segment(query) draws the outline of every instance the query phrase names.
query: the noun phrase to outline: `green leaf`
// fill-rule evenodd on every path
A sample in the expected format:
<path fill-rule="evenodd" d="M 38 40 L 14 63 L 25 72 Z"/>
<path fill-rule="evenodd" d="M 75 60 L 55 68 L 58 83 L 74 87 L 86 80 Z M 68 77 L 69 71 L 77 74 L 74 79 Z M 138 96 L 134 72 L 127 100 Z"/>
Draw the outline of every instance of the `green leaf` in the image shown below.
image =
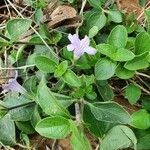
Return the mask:
<path fill-rule="evenodd" d="M 142 109 L 132 114 L 131 119 L 132 117 L 132 126 L 139 129 L 148 129 L 150 126 L 150 114 L 144 109 Z"/>
<path fill-rule="evenodd" d="M 87 123 L 87 127 L 90 131 L 91 132 L 96 136 L 99 137 L 103 137 L 104 133 L 105 133 L 104 128 L 103 126 L 104 122 L 99 121 L 96 119 L 95 118 L 93 114 L 91 113 L 90 109 L 86 104 L 84 107 L 83 118 L 84 121 L 86 125 Z"/>
<path fill-rule="evenodd" d="M 121 23 L 122 21 L 122 13 L 121 15 L 120 11 L 114 10 L 110 10 L 106 13 L 108 13 L 108 17 L 110 21 L 112 21 L 116 23 Z"/>
<path fill-rule="evenodd" d="M 46 57 L 47 57 L 53 61 L 57 64 L 59 64 L 59 59 L 55 52 L 54 53 L 54 48 L 52 47 L 48 47 L 44 45 L 36 45 L 34 50 L 34 54 L 35 53 L 38 55 L 42 55 Z"/>
<path fill-rule="evenodd" d="M 116 76 L 120 78 L 121 79 L 128 79 L 133 77 L 135 73 L 135 71 L 127 70 L 129 69 L 124 68 L 123 64 L 119 64 L 117 67 L 116 72 L 115 71 Z"/>
<path fill-rule="evenodd" d="M 109 36 L 108 37 L 108 44 L 112 45 L 118 48 L 124 48 L 126 46 L 127 42 L 127 31 L 125 27 L 121 25 L 118 25 L 114 28 L 113 28 Z"/>
<path fill-rule="evenodd" d="M 65 82 L 69 85 L 75 87 L 80 87 L 81 86 L 81 82 L 79 78 L 72 70 L 68 69 L 62 77 L 64 81 Z"/>
<path fill-rule="evenodd" d="M 97 34 L 99 30 L 97 26 L 93 26 L 89 31 L 89 38 L 92 38 L 97 35 Z"/>
<path fill-rule="evenodd" d="M 30 147 L 30 140 L 27 134 L 26 134 L 22 132 L 21 134 L 20 132 L 20 138 L 23 143 L 28 147 Z"/>
<path fill-rule="evenodd" d="M 111 58 L 112 60 L 117 61 L 127 61 L 131 60 L 136 56 L 133 54 L 134 53 L 128 50 L 123 48 L 117 49 L 112 46 L 113 45 L 105 44 L 100 44 L 96 46 L 98 47 L 97 48 L 99 52 Z"/>
<path fill-rule="evenodd" d="M 64 108 L 68 108 L 74 101 L 72 98 L 72 97 L 61 94 L 52 92 L 53 96 L 54 95 Z"/>
<path fill-rule="evenodd" d="M 65 47 L 61 49 L 63 57 L 64 58 L 67 60 L 72 60 L 73 58 L 73 53 L 69 52 L 66 47 Z"/>
<path fill-rule="evenodd" d="M 82 128 L 78 128 L 76 124 L 71 120 L 70 122 L 71 126 L 71 133 L 72 131 L 71 140 L 70 138 L 71 142 L 70 140 L 73 150 L 92 150 L 91 146 L 87 138 L 84 134 L 84 132 Z"/>
<path fill-rule="evenodd" d="M 134 146 L 134 149 L 136 149 L 137 140 L 132 130 L 126 126 L 122 125 L 118 125 L 118 126 L 113 127 L 106 135 L 102 141 L 100 147 L 101 150 L 114 150 L 123 149 Z"/>
<path fill-rule="evenodd" d="M 87 59 L 91 57 L 89 56 L 88 58 L 87 55 L 82 55 L 78 61 L 76 63 L 75 61 L 75 66 L 76 66 L 80 69 L 85 70 L 86 69 L 90 69 L 92 64 L 92 62 Z"/>
<path fill-rule="evenodd" d="M 62 33 L 60 32 L 54 32 L 50 34 L 49 41 L 50 44 L 55 44 L 55 45 L 60 41 L 62 37 Z M 48 31 L 49 31 L 49 30 L 48 29 Z"/>
<path fill-rule="evenodd" d="M 9 42 L 2 39 L 0 39 L 0 47 L 8 46 L 9 44 Z"/>
<path fill-rule="evenodd" d="M 23 107 L 17 107 L 19 108 L 9 110 L 9 112 L 8 112 L 10 115 L 12 120 L 17 121 L 26 121 L 30 120 L 31 115 L 33 111 L 35 103 L 34 105 L 33 103 L 28 105 L 27 105 Z M 18 97 L 19 96 L 12 93 L 8 93 L 10 94 L 7 94 L 4 100 L 6 106 L 9 108 L 24 104 L 31 103 L 32 101 L 22 96 Z"/>
<path fill-rule="evenodd" d="M 25 81 L 23 85 L 24 88 L 25 86 L 25 88 L 28 92 L 29 94 L 35 96 L 37 91 L 37 84 L 38 80 L 36 76 L 32 76 L 27 79 Z"/>
<path fill-rule="evenodd" d="M 69 116 L 69 115 L 68 111 L 64 108 L 62 106 L 58 100 L 56 98 L 50 90 L 45 84 L 43 80 L 42 80 L 39 85 L 38 88 L 36 99 L 37 102 L 45 113 L 49 115 L 57 115 L 59 114 L 65 116 Z"/>
<path fill-rule="evenodd" d="M 134 70 L 132 71 L 137 70 L 144 69 L 148 67 L 149 67 L 149 62 L 147 60 L 147 55 L 149 54 L 145 53 L 144 54 L 136 56 L 135 58 L 125 63 L 124 67 L 129 70 Z"/>
<path fill-rule="evenodd" d="M 89 108 L 90 106 L 91 111 L 96 119 L 100 121 L 108 122 L 113 123 L 126 124 L 130 124 L 130 116 L 121 106 L 116 103 L 112 102 L 98 102 L 100 103 L 88 104 Z"/>
<path fill-rule="evenodd" d="M 150 148 L 150 141 L 149 143 L 150 135 L 150 129 L 146 130 L 135 130 L 135 133 L 138 141 L 137 145 L 137 149 L 140 150 L 149 150 Z"/>
<path fill-rule="evenodd" d="M 48 117 L 43 119 L 36 125 L 35 130 L 41 135 L 48 138 L 59 139 L 60 139 L 64 138 L 68 136 L 70 132 L 70 124 L 69 120 L 63 117 L 59 116 L 54 116 L 56 117 Z"/>
<path fill-rule="evenodd" d="M 43 17 L 43 12 L 41 8 L 38 9 L 37 8 L 34 14 L 34 19 L 36 23 L 36 24 L 40 25 L 41 21 L 42 23 Z"/>
<path fill-rule="evenodd" d="M 110 101 L 114 99 L 114 93 L 112 89 L 106 80 L 106 83 L 103 85 L 101 85 L 101 81 L 98 81 L 97 84 L 97 88 L 99 93 L 104 101 Z"/>
<path fill-rule="evenodd" d="M 101 5 L 101 0 L 88 0 L 89 4 L 95 8 L 96 8 L 100 9 Z"/>
<path fill-rule="evenodd" d="M 140 98 L 141 94 L 141 92 L 140 88 L 136 86 L 136 85 L 131 83 L 131 84 L 128 85 L 125 90 L 125 99 L 126 97 L 131 105 L 132 105 L 136 103 Z"/>
<path fill-rule="evenodd" d="M 54 73 L 54 76 L 58 78 L 62 76 L 66 71 L 68 67 L 68 62 L 66 61 L 64 61 L 60 63 Z"/>
<path fill-rule="evenodd" d="M 115 74 L 115 70 L 117 65 L 116 62 L 110 60 L 106 58 L 102 58 L 104 59 L 101 59 L 96 63 L 95 68 L 95 75 L 97 80 L 106 80 L 110 78 Z"/>
<path fill-rule="evenodd" d="M 46 73 L 53 73 L 55 71 L 57 64 L 55 62 L 48 58 L 44 56 L 37 56 L 35 59 L 35 63 L 38 69 Z"/>
<path fill-rule="evenodd" d="M 147 57 L 148 62 L 150 63 L 150 53 Z"/>
<path fill-rule="evenodd" d="M 6 28 L 10 36 L 12 41 L 14 41 L 21 37 L 22 35 L 26 33 L 29 28 L 30 28 L 32 21 L 28 19 L 13 19 L 9 21 L 8 22 L 6 26 Z"/>
<path fill-rule="evenodd" d="M 27 122 L 23 121 L 25 122 L 15 122 L 15 123 L 19 130 L 23 132 L 24 133 L 29 134 L 33 134 L 35 131 L 30 122 L 31 121 L 25 121 Z"/>
<path fill-rule="evenodd" d="M 37 123 L 41 120 L 41 118 L 39 110 L 39 106 L 37 104 L 36 106 L 33 110 L 33 112 L 31 116 L 31 123 L 33 127 L 35 127 Z"/>
<path fill-rule="evenodd" d="M 142 108 L 146 109 L 146 110 L 150 111 L 150 96 L 148 95 L 144 95 L 146 96 L 142 96 L 140 99 L 141 102 L 142 100 Z"/>
<path fill-rule="evenodd" d="M 137 35 L 135 42 L 135 51 L 136 55 L 138 55 L 142 54 L 146 52 L 150 52 L 150 47 L 149 49 L 150 45 L 150 35 L 149 34 L 145 32 L 141 32 L 141 33 Z"/>
<path fill-rule="evenodd" d="M 107 56 L 111 58 L 116 51 L 116 48 L 113 46 L 109 44 L 100 44 L 96 46 L 96 49 L 102 54 Z"/>
<path fill-rule="evenodd" d="M 116 51 L 111 58 L 112 60 L 117 61 L 127 61 L 131 60 L 135 57 L 134 53 L 126 49 L 122 48 L 121 49 L 117 49 Z"/>
<path fill-rule="evenodd" d="M 150 35 L 150 10 L 148 9 L 146 9 L 145 12 L 146 17 L 147 21 L 147 31 Z"/>
<path fill-rule="evenodd" d="M 8 110 L 7 109 L 3 109 L 1 110 L 0 108 L 0 119 L 4 117 L 8 112 Z"/>
<path fill-rule="evenodd" d="M 105 26 L 107 19 L 104 13 L 99 11 L 95 11 L 91 12 L 90 18 L 89 16 L 86 21 L 87 21 L 87 25 L 88 31 L 92 28 L 94 27 L 92 26 L 97 26 L 98 28 L 98 30 L 100 30 Z"/>
<path fill-rule="evenodd" d="M 143 7 L 146 5 L 147 1 L 148 0 L 138 0 L 139 4 Z"/>
<path fill-rule="evenodd" d="M 14 120 L 13 122 L 10 118 L 10 115 L 6 115 L 1 119 L 0 120 L 0 143 L 1 141 L 4 145 L 8 145 L 12 146 L 16 144 L 16 138 L 15 131 L 15 127 Z"/>

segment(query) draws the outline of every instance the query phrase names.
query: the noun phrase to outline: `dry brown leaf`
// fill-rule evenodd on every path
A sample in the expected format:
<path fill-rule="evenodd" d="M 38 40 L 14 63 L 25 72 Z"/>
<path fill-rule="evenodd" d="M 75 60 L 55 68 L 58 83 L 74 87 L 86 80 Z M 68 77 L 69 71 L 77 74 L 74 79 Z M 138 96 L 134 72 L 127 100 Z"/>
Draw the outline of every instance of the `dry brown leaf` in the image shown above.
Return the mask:
<path fill-rule="evenodd" d="M 52 2 L 48 4 L 46 8 L 44 9 L 43 13 L 48 15 L 52 13 L 53 12 L 55 8 L 59 6 L 59 1 L 57 0 L 53 0 Z"/>
<path fill-rule="evenodd" d="M 134 12 L 136 16 L 137 19 L 141 14 L 143 10 L 141 6 L 139 5 L 138 0 L 116 0 L 117 5 L 118 9 L 122 11 L 127 14 L 132 13 L 130 12 Z"/>
<path fill-rule="evenodd" d="M 44 11 L 43 23 L 44 22 L 46 22 L 49 28 L 54 28 L 58 27 L 63 26 L 67 28 L 68 28 L 74 27 L 73 28 L 80 26 L 80 23 L 81 19 L 78 15 L 77 17 L 77 11 L 72 7 L 68 5 L 61 5 L 59 1 L 57 0 L 55 0 L 50 3 L 49 4 Z"/>
<path fill-rule="evenodd" d="M 48 27 L 50 28 L 54 28 L 60 26 L 76 27 L 80 25 L 77 23 L 81 20 L 80 17 L 77 17 L 77 13 L 75 9 L 73 7 L 66 5 L 63 5 L 59 6 L 54 10 L 50 16 L 50 21 L 48 23 Z"/>
<path fill-rule="evenodd" d="M 73 150 L 70 143 L 70 138 L 66 138 L 64 139 L 58 140 L 58 144 L 62 149 L 63 150 Z"/>
<path fill-rule="evenodd" d="M 7 83 L 7 81 L 11 78 L 15 78 L 15 75 L 16 73 L 14 69 L 11 70 L 11 69 L 7 70 L 0 70 L 0 85 L 3 84 Z"/>

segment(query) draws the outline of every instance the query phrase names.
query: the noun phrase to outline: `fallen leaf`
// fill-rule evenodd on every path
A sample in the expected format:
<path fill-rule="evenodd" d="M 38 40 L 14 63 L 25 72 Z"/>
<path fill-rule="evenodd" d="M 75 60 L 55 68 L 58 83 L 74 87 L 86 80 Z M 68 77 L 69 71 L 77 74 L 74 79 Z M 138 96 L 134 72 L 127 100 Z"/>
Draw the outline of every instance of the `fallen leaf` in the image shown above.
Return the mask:
<path fill-rule="evenodd" d="M 50 2 L 44 10 L 43 13 L 47 15 L 48 17 L 50 13 L 51 14 L 54 10 L 55 8 L 59 6 L 59 1 L 57 0 L 52 0 L 54 1 Z"/>
<path fill-rule="evenodd" d="M 14 78 L 15 78 L 15 73 L 16 75 L 15 69 L 11 69 L 13 70 L 10 69 L 8 70 L 0 70 L 0 85 L 3 84 L 7 83 L 9 79 Z"/>
<path fill-rule="evenodd" d="M 81 25 L 80 23 L 81 19 L 81 17 L 77 15 L 77 11 L 72 7 L 68 5 L 61 5 L 59 1 L 57 0 L 55 0 L 48 4 L 48 5 L 44 11 L 44 13 L 43 22 L 47 23 L 48 27 L 51 28 L 55 28 L 63 26 L 63 27 L 70 28 L 75 28 Z"/>
<path fill-rule="evenodd" d="M 137 19 L 141 14 L 143 11 L 141 6 L 139 5 L 138 0 L 118 0 L 116 1 L 118 9 L 122 11 L 127 14 L 131 14 L 129 13 L 134 12 L 136 16 Z"/>
<path fill-rule="evenodd" d="M 79 21 L 77 17 L 77 13 L 75 9 L 73 7 L 66 5 L 61 5 L 59 6 L 54 10 L 50 16 L 50 21 L 48 23 L 48 27 L 51 28 L 57 27 L 60 26 L 64 26 L 66 25 L 65 21 L 68 22 L 72 20 L 75 21 Z M 72 24 L 71 22 L 68 24 Z"/>

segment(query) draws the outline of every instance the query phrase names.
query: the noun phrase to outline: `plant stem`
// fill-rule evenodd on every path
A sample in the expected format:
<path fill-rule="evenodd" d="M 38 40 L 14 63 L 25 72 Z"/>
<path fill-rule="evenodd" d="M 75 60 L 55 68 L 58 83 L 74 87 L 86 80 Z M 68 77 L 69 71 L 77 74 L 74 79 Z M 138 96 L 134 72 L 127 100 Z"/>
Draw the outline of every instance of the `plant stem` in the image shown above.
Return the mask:
<path fill-rule="evenodd" d="M 28 45 L 46 45 L 43 43 L 38 43 L 26 42 L 19 41 L 15 42 L 9 44 L 11 45 L 19 45 L 23 44 Z M 0 38 L 2 38 L 8 42 L 12 41 L 7 37 L 1 34 L 0 33 Z M 54 44 L 48 44 L 48 46 L 54 46 Z"/>
<path fill-rule="evenodd" d="M 17 41 L 19 42 L 14 42 L 13 45 L 18 44 L 19 45 L 23 44 L 28 45 L 32 45 L 30 46 L 35 45 L 46 45 L 43 43 L 37 43 L 25 42 Z M 50 46 L 54 46 L 54 44 L 47 44 Z"/>
<path fill-rule="evenodd" d="M 138 76 L 136 77 L 150 90 L 150 86 L 143 80 Z"/>
<path fill-rule="evenodd" d="M 83 0 L 82 3 L 81 9 L 80 10 L 79 15 L 82 15 L 83 17 L 83 11 L 85 6 L 87 2 L 87 0 Z"/>
<path fill-rule="evenodd" d="M 137 75 L 145 77 L 149 79 L 150 79 L 150 76 L 146 74 L 142 73 L 136 72 Z"/>
<path fill-rule="evenodd" d="M 34 67 L 36 65 L 34 64 L 32 65 L 28 65 L 19 67 L 13 68 L 0 68 L 0 70 L 11 70 L 24 69 L 31 67 Z"/>
<path fill-rule="evenodd" d="M 79 103 L 75 103 L 75 109 L 76 117 L 76 121 L 78 125 L 80 124 L 81 120 L 80 107 Z"/>
<path fill-rule="evenodd" d="M 137 86 L 143 91 L 149 95 L 150 95 L 150 91 L 149 91 L 143 87 L 131 80 L 129 81 L 133 83 L 137 85 L 135 86 Z"/>
<path fill-rule="evenodd" d="M 82 0 L 82 4 L 79 14 L 80 15 L 82 16 L 81 26 L 83 23 L 83 11 L 85 6 L 87 2 L 87 0 Z M 78 26 L 76 30 L 76 34 L 80 33 L 79 32 L 79 30 L 80 26 Z"/>

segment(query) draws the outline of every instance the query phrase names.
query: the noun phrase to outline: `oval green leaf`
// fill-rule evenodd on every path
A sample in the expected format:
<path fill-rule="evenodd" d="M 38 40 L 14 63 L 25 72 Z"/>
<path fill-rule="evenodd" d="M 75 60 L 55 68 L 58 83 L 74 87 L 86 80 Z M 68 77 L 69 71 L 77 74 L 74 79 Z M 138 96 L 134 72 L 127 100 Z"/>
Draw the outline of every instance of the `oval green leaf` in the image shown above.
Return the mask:
<path fill-rule="evenodd" d="M 71 70 L 69 68 L 69 71 L 68 69 L 62 77 L 65 83 L 66 82 L 68 85 L 76 87 L 80 87 L 81 85 L 81 81 L 79 77 Z"/>
<path fill-rule="evenodd" d="M 123 125 L 119 125 L 115 126 L 110 130 L 109 131 L 104 138 L 101 143 L 100 149 L 105 150 L 112 150 L 125 149 L 132 146 L 133 146 L 135 150 L 136 148 L 137 140 L 135 135 L 133 131 L 128 127 Z"/>
<path fill-rule="evenodd" d="M 121 106 L 114 102 L 98 102 L 100 103 L 88 104 L 88 107 L 89 105 L 91 111 L 94 116 L 98 121 L 102 121 L 112 123 L 126 124 L 130 124 L 131 120 L 130 116 L 127 111 L 124 110 Z"/>
<path fill-rule="evenodd" d="M 150 115 L 146 110 L 142 109 L 132 114 L 131 119 L 132 117 L 132 126 L 134 126 L 136 128 L 140 129 L 144 129 L 144 130 L 149 128 L 150 126 Z"/>
<path fill-rule="evenodd" d="M 136 55 L 138 55 L 142 54 L 146 52 L 150 52 L 150 35 L 146 32 L 142 32 L 139 34 L 138 35 L 136 38 L 135 43 L 135 51 Z"/>
<path fill-rule="evenodd" d="M 57 77 L 61 77 L 66 71 L 68 67 L 68 62 L 66 61 L 64 61 L 60 63 L 54 73 L 54 76 Z"/>
<path fill-rule="evenodd" d="M 108 42 L 109 44 L 114 46 L 118 48 L 124 48 L 126 46 L 127 42 L 127 32 L 126 28 L 122 25 L 119 25 L 114 28 L 112 30 L 108 38 Z"/>
<path fill-rule="evenodd" d="M 123 64 L 119 64 L 121 65 L 118 65 L 115 73 L 117 77 L 119 77 L 121 79 L 128 79 L 133 77 L 135 73 L 135 71 L 127 70 L 129 69 L 124 68 Z"/>
<path fill-rule="evenodd" d="M 136 103 L 140 98 L 141 94 L 141 89 L 134 84 L 132 83 L 128 85 L 125 90 L 125 99 L 126 97 L 131 105 L 132 105 Z"/>
<path fill-rule="evenodd" d="M 57 99 L 54 95 L 46 85 L 44 81 L 42 80 L 39 85 L 38 88 L 36 97 L 36 101 L 40 106 L 45 113 L 49 115 L 56 115 L 69 116 L 69 113 L 62 105 Z"/>
<path fill-rule="evenodd" d="M 63 117 L 59 116 L 54 116 L 56 117 L 48 117 L 43 119 L 36 125 L 35 130 L 41 135 L 48 138 L 59 139 L 61 139 L 67 137 L 68 134 L 69 136 L 70 130 L 70 125 L 69 120 Z"/>
<path fill-rule="evenodd" d="M 37 56 L 35 59 L 35 63 L 38 69 L 46 73 L 53 73 L 55 71 L 57 64 L 55 62 L 48 58 L 44 56 Z"/>
<path fill-rule="evenodd" d="M 106 58 L 104 58 L 100 60 L 96 63 L 95 68 L 95 75 L 97 80 L 106 80 L 110 78 L 115 74 L 115 70 L 117 65 L 116 62 L 113 61 Z"/>
<path fill-rule="evenodd" d="M 33 20 L 25 19 L 13 19 L 9 21 L 8 22 L 6 26 L 6 28 L 8 32 L 11 37 L 11 38 L 14 42 L 16 40 L 25 33 L 26 33 L 29 28 L 30 28 L 32 21 Z"/>
<path fill-rule="evenodd" d="M 136 56 L 135 58 L 125 63 L 124 67 L 129 70 L 137 70 L 144 69 L 148 67 L 149 67 L 149 63 L 147 59 L 148 54 L 146 53 L 144 53 L 144 54 Z"/>

